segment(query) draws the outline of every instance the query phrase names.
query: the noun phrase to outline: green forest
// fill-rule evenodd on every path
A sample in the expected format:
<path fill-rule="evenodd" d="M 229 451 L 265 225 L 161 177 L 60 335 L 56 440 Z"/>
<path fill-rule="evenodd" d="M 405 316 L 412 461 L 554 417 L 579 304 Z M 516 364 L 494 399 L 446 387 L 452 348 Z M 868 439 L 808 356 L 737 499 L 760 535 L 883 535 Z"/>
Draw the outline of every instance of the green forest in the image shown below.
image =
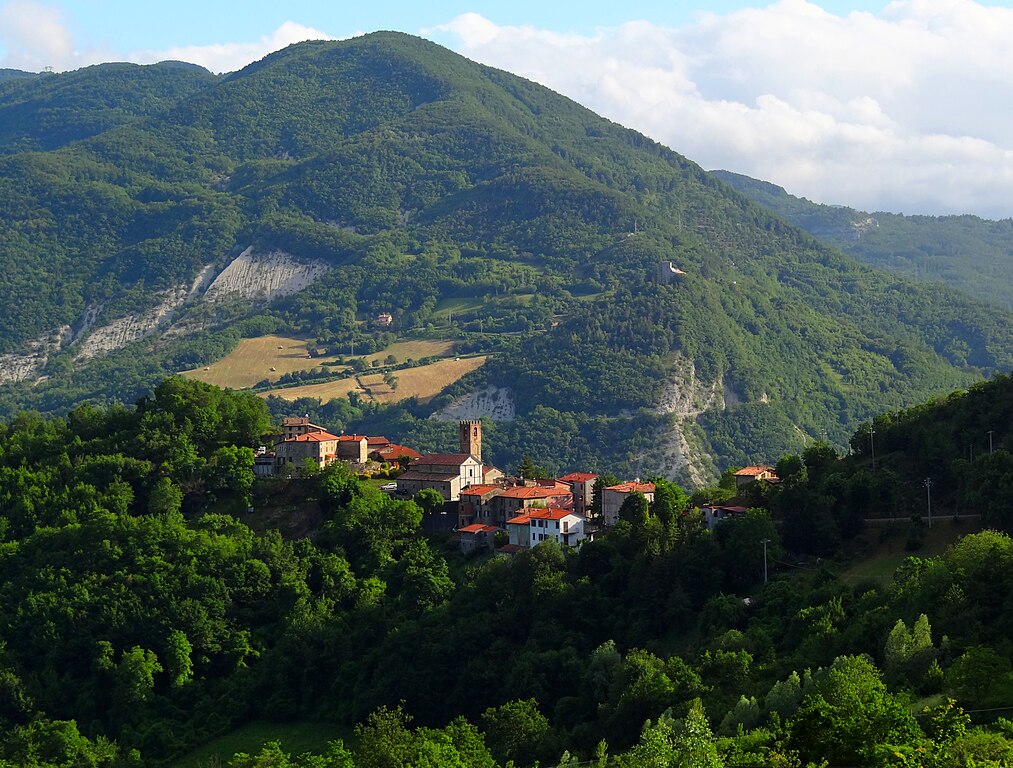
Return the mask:
<path fill-rule="evenodd" d="M 574 437 L 550 461 L 554 470 L 599 467 L 634 473 L 651 447 L 675 426 L 686 429 L 716 478 L 721 469 L 800 451 L 810 439 L 824 437 L 840 450 L 861 422 L 1011 369 L 1013 315 L 943 286 L 919 284 L 860 264 L 737 193 L 689 160 L 532 82 L 472 62 L 422 39 L 379 32 L 347 41 L 296 44 L 236 73 L 218 76 L 185 64 L 101 65 L 70 73 L 0 79 L 0 294 L 7 310 L 0 319 L 0 359 L 45 347 L 45 362 L 31 378 L 0 384 L 0 412 L 9 417 L 25 409 L 61 416 L 85 401 L 99 407 L 140 400 L 169 374 L 213 363 L 245 337 L 274 333 L 299 335 L 323 352 L 382 347 L 387 336 L 454 338 L 463 351 L 490 353 L 492 361 L 454 391 L 494 384 L 512 389 L 519 417 L 499 426 L 499 463 L 511 464 L 540 451 L 550 426 Z M 333 267 L 307 290 L 268 303 L 188 301 L 175 310 L 165 330 L 92 360 L 77 357 L 90 329 L 156 306 L 168 292 L 188 288 L 202 269 L 219 270 L 249 246 Z M 384 413 L 359 413 L 359 424 L 400 423 L 422 445 L 440 430 L 425 424 L 434 404 L 409 403 Z M 697 416 L 673 415 L 658 408 L 667 393 L 687 389 L 689 369 L 699 390 L 724 393 Z M 657 265 L 671 260 L 687 274 L 671 285 L 657 283 Z M 367 323 L 381 311 L 393 314 L 394 328 L 380 331 Z"/>
<path fill-rule="evenodd" d="M 967 294 L 1008 309 L 1013 305 L 1013 286 L 1009 267 L 1013 250 L 1013 220 L 990 221 L 971 215 L 934 216 L 905 215 L 886 212 L 868 213 L 843 206 L 818 204 L 790 195 L 782 187 L 725 171 L 712 171 L 714 175 L 754 201 L 862 263 L 894 272 L 916 281 L 945 283 Z"/>
<path fill-rule="evenodd" d="M 819 441 L 777 462 L 782 484 L 754 488 L 751 510 L 708 531 L 696 507 L 722 495 L 722 487 L 685 489 L 658 478 L 654 502 L 633 493 L 611 533 L 572 551 L 547 542 L 517 556 L 461 555 L 444 535 L 423 533 L 423 508 L 386 495 L 339 463 L 289 480 L 253 480 L 254 448 L 273 425 L 262 399 L 172 377 L 132 407 L 81 405 L 62 417 L 23 412 L 0 426 L 0 764 L 20 767 L 173 765 L 194 747 L 255 721 L 268 738 L 216 764 L 255 768 L 354 766 L 757 766 L 919 766 L 938 768 L 1009 765 L 1013 751 L 1013 657 L 1007 584 L 1013 571 L 1010 428 L 1013 423 L 1013 378 L 1001 376 L 966 391 L 875 418 L 875 465 L 868 431 L 854 433 L 848 457 Z M 884 515 L 902 520 L 884 531 L 904 537 L 908 557 L 884 579 L 845 577 L 852 545 Z M 919 554 L 926 527 L 919 479 L 928 471 L 938 480 L 937 521 L 970 510 L 987 529 L 958 537 L 941 556 Z M 246 509 L 298 491 L 290 516 L 311 505 L 320 513 L 311 535 L 285 538 Z M 271 724 L 320 723 L 347 734 L 322 750 L 293 755 L 270 739 Z"/>

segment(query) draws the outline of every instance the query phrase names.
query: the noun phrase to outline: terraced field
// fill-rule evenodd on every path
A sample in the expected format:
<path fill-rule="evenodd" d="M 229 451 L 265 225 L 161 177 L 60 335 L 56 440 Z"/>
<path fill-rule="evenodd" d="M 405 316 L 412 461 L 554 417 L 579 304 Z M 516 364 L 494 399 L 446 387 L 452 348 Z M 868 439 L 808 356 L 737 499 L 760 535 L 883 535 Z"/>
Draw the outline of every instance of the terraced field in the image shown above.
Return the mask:
<path fill-rule="evenodd" d="M 234 351 L 221 360 L 205 368 L 185 371 L 180 375 L 224 388 L 241 389 L 248 388 L 265 379 L 274 382 L 287 373 L 312 370 L 337 360 L 336 356 L 309 357 L 305 340 L 292 337 L 271 335 L 262 337 L 241 340 Z M 419 360 L 427 357 L 452 355 L 454 341 L 423 339 L 396 342 L 383 350 L 363 357 L 370 361 L 381 363 L 391 354 L 400 362 L 410 359 Z M 342 366 L 327 366 L 327 370 L 337 373 L 348 369 Z M 346 382 L 334 382 L 339 387 Z"/>
<path fill-rule="evenodd" d="M 195 379 L 224 388 L 241 389 L 248 388 L 263 380 L 276 381 L 284 374 L 318 368 L 325 362 L 334 362 L 337 357 L 321 357 L 310 360 L 305 340 L 289 337 L 272 335 L 241 340 L 234 351 L 221 360 L 205 368 L 181 372 L 182 376 Z M 342 368 L 332 367 L 333 372 L 339 372 Z"/>
<path fill-rule="evenodd" d="M 361 384 L 354 378 L 316 384 L 266 391 L 261 396 L 276 395 L 289 401 L 304 397 L 318 398 L 326 403 L 329 399 L 347 397 L 351 391 L 358 391 L 362 398 L 384 403 L 395 402 L 417 396 L 424 403 L 464 376 L 481 367 L 486 362 L 486 355 L 456 359 L 446 359 L 424 366 L 396 371 L 397 387 L 394 391 L 383 380 L 383 375 L 378 373 L 360 376 Z"/>

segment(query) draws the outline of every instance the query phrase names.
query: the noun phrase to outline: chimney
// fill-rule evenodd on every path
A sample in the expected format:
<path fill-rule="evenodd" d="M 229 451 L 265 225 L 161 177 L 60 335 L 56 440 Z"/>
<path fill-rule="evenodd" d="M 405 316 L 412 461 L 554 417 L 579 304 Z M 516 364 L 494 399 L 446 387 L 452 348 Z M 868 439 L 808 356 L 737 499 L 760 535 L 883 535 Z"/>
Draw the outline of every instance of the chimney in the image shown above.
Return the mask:
<path fill-rule="evenodd" d="M 481 422 L 478 420 L 462 420 L 459 424 L 460 446 L 461 453 L 469 454 L 473 456 L 480 462 L 482 461 L 481 451 L 482 443 L 482 433 Z"/>

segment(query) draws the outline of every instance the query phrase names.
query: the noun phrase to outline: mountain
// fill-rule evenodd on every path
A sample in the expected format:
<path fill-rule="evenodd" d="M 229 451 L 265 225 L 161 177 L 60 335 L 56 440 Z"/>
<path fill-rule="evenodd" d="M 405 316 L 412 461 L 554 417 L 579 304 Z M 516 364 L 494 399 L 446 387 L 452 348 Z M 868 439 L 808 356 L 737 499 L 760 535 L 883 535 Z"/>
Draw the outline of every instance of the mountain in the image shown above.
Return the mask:
<path fill-rule="evenodd" d="M 943 282 L 965 293 L 1010 309 L 1013 305 L 1013 219 L 994 221 L 970 215 L 948 216 L 910 216 L 882 212 L 870 213 L 846 207 L 817 204 L 789 194 L 782 187 L 719 169 L 712 174 L 759 204 L 773 211 L 786 220 L 861 262 L 898 273 L 910 279 L 922 282 Z"/>
<path fill-rule="evenodd" d="M 348 423 L 385 423 L 400 436 L 437 447 L 453 437 L 429 416 L 459 414 L 479 391 L 510 400 L 515 417 L 490 427 L 491 459 L 512 467 L 525 452 L 555 470 L 578 466 L 706 480 L 727 464 L 771 460 L 822 434 L 843 445 L 856 421 L 969 383 L 1013 363 L 1013 317 L 942 286 L 917 284 L 859 264 L 767 211 L 678 154 L 521 77 L 479 65 L 427 41 L 397 33 L 376 33 L 348 41 L 299 43 L 224 78 L 170 65 L 112 65 L 0 85 L 0 292 L 7 310 L 0 319 L 0 410 L 64 411 L 82 400 L 134 400 L 167 373 L 210 365 L 244 337 L 284 331 L 334 354 L 382 348 L 397 336 L 455 337 L 459 351 L 491 354 L 489 362 L 432 403 L 345 413 Z M 79 115 L 79 136 L 43 118 L 62 108 Z M 368 322 L 382 312 L 395 318 L 389 329 Z"/>

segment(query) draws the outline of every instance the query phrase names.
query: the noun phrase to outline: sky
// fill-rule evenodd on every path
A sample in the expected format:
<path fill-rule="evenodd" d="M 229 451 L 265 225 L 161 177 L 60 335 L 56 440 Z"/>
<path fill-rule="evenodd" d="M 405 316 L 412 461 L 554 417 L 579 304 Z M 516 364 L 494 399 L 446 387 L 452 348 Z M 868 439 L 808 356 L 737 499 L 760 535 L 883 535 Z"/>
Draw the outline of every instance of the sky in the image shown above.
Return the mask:
<path fill-rule="evenodd" d="M 623 2 L 520 0 L 505 2 L 296 0 L 290 2 L 162 0 L 0 0 L 0 67 L 63 71 L 105 61 L 150 63 L 166 59 L 188 60 L 218 72 L 232 71 L 303 39 L 343 39 L 384 28 L 419 34 L 469 57 L 535 80 L 617 122 L 647 134 L 708 169 L 726 169 L 769 181 L 816 202 L 911 214 L 975 214 L 992 219 L 1013 217 L 1013 1 L 937 0 L 813 0 L 719 0 Z"/>

